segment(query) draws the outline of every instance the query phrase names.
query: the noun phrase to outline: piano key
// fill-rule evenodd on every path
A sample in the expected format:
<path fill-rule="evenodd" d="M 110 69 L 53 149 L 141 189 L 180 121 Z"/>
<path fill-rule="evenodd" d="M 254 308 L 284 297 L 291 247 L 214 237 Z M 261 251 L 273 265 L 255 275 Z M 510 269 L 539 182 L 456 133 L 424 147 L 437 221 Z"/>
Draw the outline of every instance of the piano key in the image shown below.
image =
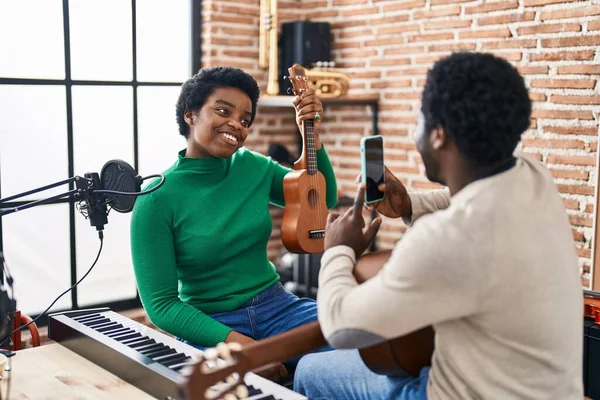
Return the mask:
<path fill-rule="evenodd" d="M 100 320 L 104 318 L 102 315 L 98 315 L 96 316 L 79 322 L 82 324 L 86 325 L 95 321 L 96 321 Z"/>
<path fill-rule="evenodd" d="M 111 338 L 115 337 L 113 336 L 118 336 L 125 333 L 130 332 L 130 328 L 124 328 L 126 327 L 115 330 L 110 332 L 105 335 Z"/>
<path fill-rule="evenodd" d="M 179 353 L 175 353 L 177 354 L 172 355 L 162 358 L 153 358 L 153 359 L 161 364 L 166 366 L 178 364 L 186 360 L 191 360 L 191 357 L 184 355 L 186 354 Z"/>
<path fill-rule="evenodd" d="M 108 320 L 108 321 L 103 323 L 99 325 L 95 325 L 93 328 L 93 329 L 98 330 L 105 327 L 113 325 L 115 325 L 116 324 L 112 321 Z"/>
<path fill-rule="evenodd" d="M 111 321 L 107 318 L 102 318 L 95 320 L 82 323 L 85 325 L 92 328 L 95 326 L 101 325 Z"/>
<path fill-rule="evenodd" d="M 131 331 L 135 333 L 131 333 L 120 336 L 117 336 L 113 337 L 115 340 L 122 341 L 129 339 L 137 338 L 142 336 L 141 334 L 134 331 Z"/>
<path fill-rule="evenodd" d="M 247 386 L 249 393 L 249 397 L 255 396 L 262 393 L 261 390 L 256 388 L 252 385 L 247 385 Z"/>
<path fill-rule="evenodd" d="M 138 349 L 138 352 L 144 355 L 160 350 L 167 348 L 165 347 L 168 347 L 161 343 L 158 343 L 151 345 L 146 348 L 142 349 Z"/>
<path fill-rule="evenodd" d="M 112 323 L 112 324 L 105 327 L 100 328 L 96 329 L 99 333 L 100 332 L 107 334 L 118 329 L 123 328 L 123 325 L 115 322 Z"/>
<path fill-rule="evenodd" d="M 159 357 L 168 355 L 172 354 L 176 354 L 176 350 L 169 347 L 165 347 L 165 348 L 150 352 L 142 352 L 142 355 L 143 354 L 150 358 L 154 359 Z"/>
<path fill-rule="evenodd" d="M 149 339 L 147 336 L 142 336 L 131 339 L 123 340 L 122 343 L 128 346 L 130 346 L 145 341 Z"/>
<path fill-rule="evenodd" d="M 149 339 L 149 338 L 144 341 L 129 345 L 129 347 L 134 348 L 132 349 L 140 348 L 144 348 L 149 345 L 156 343 L 157 342 L 153 339 Z"/>
<path fill-rule="evenodd" d="M 142 346 L 135 347 L 135 349 L 137 352 L 142 353 L 143 351 L 147 351 L 152 349 L 156 349 L 156 344 L 146 344 Z M 151 339 L 150 339 L 148 340 L 153 340 Z"/>
<path fill-rule="evenodd" d="M 74 319 L 74 320 L 82 323 L 82 322 L 87 320 L 97 318 L 102 316 L 98 313 L 92 313 L 94 314 L 84 315 L 71 318 Z"/>
<path fill-rule="evenodd" d="M 192 365 L 194 362 L 192 358 L 188 356 L 188 357 L 185 358 L 181 360 L 173 361 L 175 362 L 161 363 L 161 364 L 175 371 L 178 371 L 184 367 L 188 365 Z"/>

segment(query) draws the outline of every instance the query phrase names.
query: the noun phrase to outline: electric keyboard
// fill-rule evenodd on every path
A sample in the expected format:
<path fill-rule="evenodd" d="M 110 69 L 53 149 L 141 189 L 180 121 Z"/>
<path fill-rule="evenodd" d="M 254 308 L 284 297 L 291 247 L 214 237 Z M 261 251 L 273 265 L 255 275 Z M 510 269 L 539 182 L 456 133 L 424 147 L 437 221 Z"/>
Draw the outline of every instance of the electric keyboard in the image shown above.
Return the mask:
<path fill-rule="evenodd" d="M 178 389 L 183 380 L 180 371 L 185 367 L 194 363 L 202 351 L 137 322 L 112 311 L 108 308 L 100 308 L 49 314 L 48 337 L 158 399 L 173 400 L 182 398 Z M 248 400 L 301 400 L 306 398 L 278 384 L 250 372 L 243 378 L 249 392 Z"/>

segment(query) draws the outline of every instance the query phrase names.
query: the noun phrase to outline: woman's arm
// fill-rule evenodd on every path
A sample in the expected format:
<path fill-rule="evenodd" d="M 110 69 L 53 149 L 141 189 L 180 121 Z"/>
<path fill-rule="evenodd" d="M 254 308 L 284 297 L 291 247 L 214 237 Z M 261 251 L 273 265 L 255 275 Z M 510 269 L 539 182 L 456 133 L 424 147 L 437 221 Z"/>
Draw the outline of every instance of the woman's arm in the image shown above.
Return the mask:
<path fill-rule="evenodd" d="M 131 221 L 131 248 L 134 271 L 141 300 L 151 322 L 160 328 L 176 336 L 204 346 L 213 346 L 225 340 L 231 329 L 208 316 L 194 307 L 187 304 L 180 300 L 178 290 L 178 277 L 176 263 L 176 257 L 169 208 L 162 205 L 152 194 L 137 198 Z"/>
<path fill-rule="evenodd" d="M 328 209 L 332 208 L 336 206 L 338 201 L 338 194 L 337 183 L 335 174 L 334 170 L 324 146 L 316 152 L 317 156 L 317 166 L 318 170 L 322 173 L 325 179 L 326 183 L 326 202 Z"/>

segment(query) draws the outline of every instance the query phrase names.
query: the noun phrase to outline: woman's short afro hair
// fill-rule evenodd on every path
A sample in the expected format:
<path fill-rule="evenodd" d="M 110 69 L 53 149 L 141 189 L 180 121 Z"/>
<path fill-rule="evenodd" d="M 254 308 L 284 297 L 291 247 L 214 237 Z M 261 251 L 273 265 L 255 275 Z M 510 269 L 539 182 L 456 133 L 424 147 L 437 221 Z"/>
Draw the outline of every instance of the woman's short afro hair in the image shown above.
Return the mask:
<path fill-rule="evenodd" d="M 227 66 L 205 67 L 183 84 L 181 90 L 176 106 L 176 116 L 180 134 L 187 138 L 189 134 L 189 128 L 184 118 L 185 111 L 196 111 L 200 110 L 209 96 L 213 94 L 216 89 L 227 87 L 233 87 L 238 89 L 247 94 L 251 101 L 252 107 L 251 126 L 255 118 L 257 103 L 260 94 L 260 90 L 256 81 L 252 76 L 240 69 Z"/>

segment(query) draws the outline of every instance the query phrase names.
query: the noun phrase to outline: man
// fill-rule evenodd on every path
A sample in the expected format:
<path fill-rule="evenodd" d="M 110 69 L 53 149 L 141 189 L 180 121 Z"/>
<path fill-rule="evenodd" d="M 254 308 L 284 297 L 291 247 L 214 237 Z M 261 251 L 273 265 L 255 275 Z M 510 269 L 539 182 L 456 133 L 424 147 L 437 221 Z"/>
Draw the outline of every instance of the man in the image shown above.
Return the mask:
<path fill-rule="evenodd" d="M 359 287 L 353 275 L 355 260 L 365 251 L 381 222 L 376 218 L 364 233 L 362 213 L 364 188 L 360 186 L 354 207 L 340 217 L 329 217 L 319 280 L 318 307 L 319 319 L 325 337 L 334 348 L 362 348 L 432 325 L 437 333 L 432 366 L 423 369 L 419 377 L 386 377 L 370 372 L 354 349 L 304 356 L 295 373 L 295 389 L 311 398 L 346 399 L 582 399 L 582 294 L 570 225 L 551 175 L 542 164 L 513 152 L 529 123 L 531 105 L 523 79 L 509 63 L 490 54 L 456 53 L 437 62 L 428 73 L 415 139 L 429 179 L 448 188 L 425 194 L 408 194 L 402 183 L 388 171 L 384 199 L 375 208 L 388 217 L 402 217 L 412 224 L 379 274 Z"/>

